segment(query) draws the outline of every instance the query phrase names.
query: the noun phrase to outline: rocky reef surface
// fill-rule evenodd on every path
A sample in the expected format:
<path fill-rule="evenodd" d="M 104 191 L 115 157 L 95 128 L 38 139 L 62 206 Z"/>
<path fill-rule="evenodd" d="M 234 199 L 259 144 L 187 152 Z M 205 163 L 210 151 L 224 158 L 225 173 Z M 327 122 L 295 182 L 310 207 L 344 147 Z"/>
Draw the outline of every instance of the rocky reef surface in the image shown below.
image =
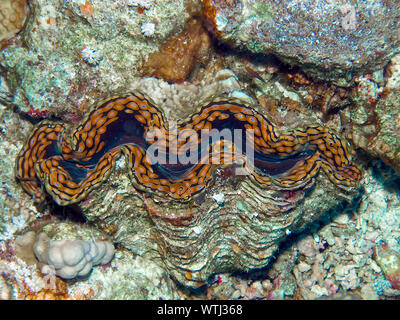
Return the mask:
<path fill-rule="evenodd" d="M 293 65 L 300 65 L 306 72 L 315 77 L 336 82 L 343 85 L 355 75 L 368 71 L 372 72 L 385 66 L 393 55 L 398 52 L 399 40 L 399 31 L 400 5 L 394 1 L 318 1 L 312 0 L 300 1 L 296 0 L 280 1 L 261 1 L 238 0 L 231 1 L 217 0 L 203 0 L 205 14 L 208 19 L 209 27 L 221 40 L 228 41 L 236 47 L 245 49 L 255 53 L 274 54 L 284 61 Z"/>
<path fill-rule="evenodd" d="M 381 299 L 400 296 L 399 208 L 400 204 L 399 75 L 398 35 L 393 26 L 398 26 L 398 4 L 383 4 L 377 1 L 359 1 L 343 13 L 339 3 L 323 7 L 317 2 L 297 17 L 290 30 L 283 23 L 298 6 L 297 1 L 280 2 L 258 1 L 250 10 L 248 1 L 131 1 L 35 0 L 20 14 L 18 28 L 5 36 L 4 48 L 0 52 L 2 72 L 0 94 L 0 189 L 0 299 Z M 239 99 L 270 119 L 281 132 L 317 124 L 325 127 L 351 142 L 352 161 L 364 171 L 360 186 L 348 189 L 339 188 L 321 171 L 309 185 L 298 188 L 262 188 L 244 176 L 236 176 L 231 168 L 217 169 L 213 183 L 201 197 L 184 203 L 135 189 L 130 182 L 124 159 L 119 159 L 108 181 L 78 204 L 62 207 L 50 200 L 37 205 L 15 179 L 15 161 L 33 128 L 43 120 L 77 126 L 92 105 L 105 98 L 138 89 L 151 98 L 169 120 L 178 121 L 191 115 L 203 104 L 218 97 Z M 73 280 L 62 279 L 34 254 L 34 243 L 42 232 L 53 242 L 68 240 L 84 243 L 112 242 L 116 250 L 111 262 L 95 267 L 89 275 Z M 342 19 L 356 9 L 356 27 L 352 30 Z M 269 30 L 270 40 L 260 29 L 261 20 L 280 28 Z M 296 46 L 284 46 L 272 38 L 283 34 Z M 306 43 L 291 40 L 303 24 Z M 235 13 L 235 19 L 223 20 L 224 15 Z M 318 44 L 331 39 L 331 47 Z M 371 31 L 366 39 L 366 21 Z M 384 14 L 389 15 L 384 21 L 378 17 Z M 244 47 L 253 53 L 237 50 Z"/>
<path fill-rule="evenodd" d="M 142 64 L 145 57 L 159 48 L 169 37 L 182 30 L 190 16 L 185 9 L 184 1 L 106 1 L 40 1 L 29 1 L 32 12 L 21 35 L 13 40 L 2 52 L 2 64 L 9 70 L 14 70 L 7 79 L 14 94 L 14 103 L 20 107 L 22 111 L 45 116 L 67 113 L 72 117 L 81 115 L 94 101 L 104 97 L 104 93 L 114 93 L 122 89 L 135 77 L 139 75 L 137 68 Z M 83 89 L 86 93 L 85 99 L 81 94 Z M 58 107 L 48 108 L 54 104 Z"/>

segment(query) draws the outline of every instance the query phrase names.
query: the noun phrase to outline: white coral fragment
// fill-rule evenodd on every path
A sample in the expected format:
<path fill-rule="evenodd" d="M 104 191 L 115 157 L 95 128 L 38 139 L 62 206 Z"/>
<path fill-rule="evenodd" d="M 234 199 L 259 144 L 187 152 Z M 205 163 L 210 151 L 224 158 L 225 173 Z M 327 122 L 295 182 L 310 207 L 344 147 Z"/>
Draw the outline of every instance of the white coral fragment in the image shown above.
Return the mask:
<path fill-rule="evenodd" d="M 115 251 L 113 245 L 107 241 L 99 241 L 95 242 L 80 240 L 70 240 L 50 241 L 48 237 L 45 233 L 41 233 L 38 237 L 34 245 L 34 252 L 39 261 L 51 266 L 55 269 L 55 274 L 65 279 L 71 279 L 88 275 L 90 273 L 93 266 L 106 264 L 112 260 Z"/>
<path fill-rule="evenodd" d="M 141 25 L 141 32 L 146 36 L 150 36 L 154 34 L 155 32 L 155 23 L 151 22 L 146 22 Z"/>

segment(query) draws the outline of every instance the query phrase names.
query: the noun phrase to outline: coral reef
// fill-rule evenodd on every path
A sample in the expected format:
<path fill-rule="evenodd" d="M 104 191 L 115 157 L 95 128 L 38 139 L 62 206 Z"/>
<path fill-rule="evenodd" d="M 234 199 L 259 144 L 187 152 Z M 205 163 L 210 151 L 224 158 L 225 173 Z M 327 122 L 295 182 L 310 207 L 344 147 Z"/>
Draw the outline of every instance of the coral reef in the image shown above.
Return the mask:
<path fill-rule="evenodd" d="M 355 92 L 352 97 L 353 104 L 352 108 L 348 108 L 341 113 L 341 118 L 344 125 L 344 129 L 346 137 L 353 141 L 354 145 L 373 157 L 380 158 L 395 169 L 397 173 L 400 173 L 400 134 L 399 87 L 390 88 L 398 81 L 398 76 L 395 69 L 398 68 L 398 56 L 396 56 L 388 67 L 388 71 L 385 78 L 379 75 L 367 75 L 361 80 Z"/>
<path fill-rule="evenodd" d="M 9 174 L 15 164 L 11 158 L 15 157 L 18 149 L 21 145 L 21 138 L 27 134 L 32 127 L 29 123 L 25 126 L 19 126 L 19 120 L 15 115 L 6 105 L 0 103 L 0 116 L 1 120 L 0 129 L 0 192 L 1 196 L 0 207 L 2 214 L 0 217 L 0 241 L 5 241 L 13 239 L 16 235 L 27 227 L 31 223 L 42 215 L 32 203 L 31 199 L 21 199 L 20 191 L 15 186 L 15 180 Z M 10 94 L 3 78 L 0 81 L 1 86 L 0 91 L 2 95 L 2 101 L 7 101 Z"/>
<path fill-rule="evenodd" d="M 228 1 L 224 0 L 202 0 L 205 14 L 209 23 L 209 28 L 221 39 L 230 43 L 239 48 L 244 48 L 255 53 L 274 54 L 287 63 L 301 66 L 308 74 L 321 79 L 334 81 L 342 85 L 348 84 L 350 79 L 355 75 L 382 68 L 397 51 L 400 39 L 398 34 L 400 10 L 400 6 L 397 2 L 357 1 L 351 4 L 346 1 L 316 1 L 312 0 L 302 1 L 271 1 L 259 0 L 255 1 L 241 0 Z"/>
<path fill-rule="evenodd" d="M 69 287 L 71 294 L 93 290 L 93 299 L 98 299 L 127 300 L 138 299 L 142 300 L 146 299 L 159 300 L 182 299 L 185 295 L 179 292 L 175 283 L 161 265 L 152 260 L 145 259 L 139 256 L 136 256 L 127 250 L 116 251 L 115 259 L 113 259 L 109 267 L 104 270 L 96 267 L 86 282 L 78 281 Z"/>
<path fill-rule="evenodd" d="M 7 299 L 20 299 L 39 300 L 43 299 L 58 300 L 72 299 L 68 292 L 66 283 L 57 277 L 49 278 L 40 273 L 36 265 L 33 261 L 26 262 L 25 260 L 18 256 L 18 251 L 14 251 L 15 248 L 12 242 L 0 242 L 0 279 L 1 293 Z M 31 249 L 32 253 L 32 245 L 28 245 Z"/>
<path fill-rule="evenodd" d="M 18 19 L 5 19 L 3 24 L 14 28 L 3 40 L 0 55 L 0 211 L 0 299 L 382 299 L 400 298 L 399 279 L 400 198 L 399 185 L 399 85 L 400 55 L 395 55 L 399 45 L 399 4 L 392 1 L 342 1 L 154 0 L 30 0 L 31 12 L 18 10 Z M 181 167 L 159 167 L 160 173 L 139 158 L 140 152 L 127 146 L 141 134 L 129 131 L 132 120 L 140 130 L 149 127 L 149 122 L 163 122 L 166 129 L 191 124 L 234 129 L 237 124 L 251 126 L 251 116 L 271 130 L 255 144 L 266 152 L 263 142 L 274 146 L 261 157 L 258 153 L 255 171 L 266 165 L 267 170 L 246 176 L 240 175 L 243 163 L 210 167 L 189 179 L 193 188 L 202 178 L 207 186 L 186 199 L 178 192 L 168 195 L 175 182 L 190 175 Z M 113 260 L 90 270 L 94 243 L 115 243 Z M 82 185 L 82 176 L 96 172 L 93 186 L 70 193 L 71 181 Z M 65 255 L 71 272 L 57 275 L 63 268 L 55 263 L 60 252 Z M 111 154 L 110 163 L 99 171 L 100 157 Z M 25 1 L 2 1 L 0 7 L 21 4 Z M 341 181 L 344 176 L 357 183 L 346 186 Z M 146 102 L 146 110 L 133 110 L 140 102 Z M 139 95 L 127 97 L 126 92 L 142 92 L 146 99 Z M 125 97 L 134 107 L 125 109 L 127 104 L 120 97 Z M 100 99 L 116 96 L 116 103 Z M 78 273 L 86 276 L 64 280 Z M 146 186 L 146 178 L 150 178 L 152 185 Z M 354 144 L 349 149 L 346 140 Z"/>
<path fill-rule="evenodd" d="M 140 2 L 94 0 L 88 1 L 74 0 L 70 1 L 58 0 L 32 0 L 30 4 L 32 13 L 24 29 L 18 39 L 14 39 L 0 54 L 0 63 L 7 69 L 7 77 L 13 96 L 13 103 L 19 107 L 21 111 L 29 115 L 32 107 L 39 112 L 45 112 L 46 117 L 58 116 L 70 121 L 80 117 L 85 110 L 107 92 L 111 94 L 124 89 L 139 76 L 138 66 L 142 65 L 148 55 L 159 50 L 160 45 L 170 37 L 180 33 L 190 17 L 186 9 L 184 0 L 166 0 L 146 2 L 143 6 Z M 142 33 L 144 25 L 154 23 L 154 31 L 151 35 L 149 32 Z"/>

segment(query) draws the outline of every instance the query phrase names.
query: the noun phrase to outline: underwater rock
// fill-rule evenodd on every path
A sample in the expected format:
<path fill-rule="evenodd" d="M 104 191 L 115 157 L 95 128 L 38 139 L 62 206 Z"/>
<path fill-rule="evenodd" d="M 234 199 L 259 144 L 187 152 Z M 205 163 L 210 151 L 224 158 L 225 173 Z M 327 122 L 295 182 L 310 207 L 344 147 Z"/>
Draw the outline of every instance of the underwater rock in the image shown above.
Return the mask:
<path fill-rule="evenodd" d="M 40 214 L 33 204 L 30 199 L 25 198 L 21 198 L 20 188 L 15 184 L 15 180 L 10 173 L 15 164 L 13 159 L 18 151 L 22 142 L 21 139 L 31 130 L 32 126 L 28 123 L 21 127 L 21 119 L 8 107 L 0 103 L 0 118 L 2 119 L 0 127 L 0 179 L 2 182 L 0 186 L 0 212 L 3 212 L 0 216 L 0 242 L 12 239 L 32 222 L 37 219 Z M 1 102 L 13 96 L 8 92 L 2 77 L 0 80 L 0 88 Z"/>
<path fill-rule="evenodd" d="M 385 79 L 386 83 L 385 87 L 389 89 L 393 89 L 398 88 L 400 87 L 400 54 L 394 56 L 391 60 L 385 71 Z"/>
<path fill-rule="evenodd" d="M 361 101 L 355 104 L 355 107 L 342 113 L 341 117 L 345 126 L 346 137 L 353 142 L 356 148 L 360 148 L 372 157 L 379 158 L 389 165 L 399 174 L 400 172 L 400 97 L 398 89 L 392 89 L 383 97 L 373 103 L 365 103 Z"/>
<path fill-rule="evenodd" d="M 366 71 L 373 71 L 383 68 L 393 55 L 397 52 L 400 41 L 399 33 L 400 17 L 400 4 L 395 1 L 356 1 L 351 4 L 347 1 L 319 1 L 310 0 L 304 1 L 290 0 L 280 1 L 258 0 L 254 1 L 242 0 L 202 0 L 209 27 L 219 39 L 226 41 L 238 48 L 244 48 L 254 53 L 273 54 L 289 64 L 301 66 L 308 74 L 321 79 L 333 81 L 341 85 L 347 85 L 353 76 Z"/>
<path fill-rule="evenodd" d="M 183 0 L 166 0 L 146 2 L 145 8 L 140 2 L 101 0 L 82 1 L 78 0 L 33 0 L 29 2 L 33 11 L 22 32 L 0 52 L 0 62 L 7 70 L 7 80 L 14 95 L 13 103 L 19 107 L 21 112 L 33 118 L 61 116 L 70 121 L 78 120 L 90 105 L 106 92 L 126 91 L 126 87 L 139 76 L 138 66 L 142 65 L 148 55 L 159 50 L 161 44 L 174 35 L 180 33 L 190 17 Z M 143 32 L 143 25 L 154 23 L 154 33 Z"/>
<path fill-rule="evenodd" d="M 179 291 L 175 283 L 160 263 L 135 255 L 128 250 L 116 250 L 115 258 L 111 262 L 109 268 L 94 268 L 93 271 L 87 281 L 77 281 L 69 287 L 69 291 L 73 293 L 86 292 L 88 287 L 93 290 L 93 299 L 105 300 L 162 300 L 181 299 Z"/>
<path fill-rule="evenodd" d="M 387 243 L 381 245 L 374 248 L 374 256 L 373 254 L 374 259 L 377 263 L 382 269 L 386 279 L 391 283 L 393 289 L 400 289 L 400 253 L 396 251 L 389 247 Z"/>
<path fill-rule="evenodd" d="M 30 123 L 22 121 L 11 108 L 0 106 L 2 121 L 0 128 L 0 176 L 3 182 L 0 188 L 0 276 L 0 298 L 55 299 L 59 298 L 160 299 L 179 298 L 179 290 L 169 275 L 185 285 L 195 287 L 217 280 L 228 287 L 236 275 L 212 276 L 217 272 L 251 271 L 269 264 L 277 255 L 284 256 L 286 251 L 277 248 L 286 240 L 303 265 L 295 266 L 295 258 L 289 266 L 278 259 L 273 267 L 262 271 L 264 291 L 259 282 L 243 281 L 238 292 L 215 290 L 215 298 L 311 298 L 339 294 L 344 290 L 371 290 L 366 296 L 374 296 L 374 276 L 382 271 L 371 258 L 370 249 L 381 239 L 385 239 L 397 251 L 399 202 L 397 188 L 388 191 L 387 184 L 370 172 L 362 182 L 366 190 L 361 205 L 338 217 L 346 202 L 358 199 L 358 189 L 343 190 L 331 182 L 323 171 L 315 175 L 311 184 L 300 188 L 262 187 L 247 177 L 237 176 L 232 168 L 219 168 L 213 174 L 213 180 L 206 192 L 186 203 L 134 189 L 127 173 L 129 168 L 123 158 L 116 160 L 114 171 L 106 182 L 72 208 L 75 213 L 83 213 L 89 222 L 63 224 L 53 214 L 55 203 L 38 207 L 9 173 L 14 171 L 15 158 L 34 129 Z M 55 242 L 66 238 L 77 240 L 110 239 L 119 245 L 111 264 L 96 268 L 86 280 L 66 282 L 56 276 L 56 288 L 46 289 L 45 280 L 37 267 L 26 263 L 32 259 L 24 247 L 31 234 L 16 236 L 33 229 L 43 231 Z M 174 85 L 155 79 L 128 79 L 127 86 L 145 91 L 152 97 L 168 119 L 184 119 L 195 113 L 200 101 L 209 101 L 218 93 L 231 98 L 250 85 L 226 69 L 222 74 L 205 74 L 214 80 L 210 85 L 203 77 L 200 82 Z M 51 107 L 79 110 L 69 121 L 77 123 L 100 94 L 89 90 L 100 82 L 100 87 L 115 80 L 115 72 L 108 73 L 104 65 L 108 59 L 98 44 L 90 42 L 73 51 L 74 61 L 63 71 L 80 70 L 72 79 L 94 74 L 92 81 L 73 83 L 72 95 Z M 275 84 L 282 96 L 291 98 L 283 109 L 285 100 L 255 108 L 262 114 L 273 109 L 282 121 L 275 123 L 283 132 L 315 123 L 329 127 L 332 132 L 346 132 L 352 125 L 342 128 L 338 113 L 325 123 L 316 109 L 308 108 L 307 114 L 301 101 L 303 89 L 289 86 L 275 70 L 264 81 Z M 41 81 L 53 73 L 44 70 L 43 77 L 26 84 L 18 82 L 20 77 L 30 78 L 22 71 L 58 66 L 58 54 L 40 54 L 47 62 L 41 64 L 40 60 L 24 60 L 19 68 L 19 61 L 37 53 L 25 51 L 16 40 L 4 51 L 11 84 L 17 93 L 14 102 L 22 101 L 24 90 L 35 93 Z M 91 24 L 99 27 L 104 18 L 94 19 L 99 13 L 96 1 L 65 1 L 63 14 L 69 14 L 79 21 L 91 21 L 85 27 L 91 31 Z M 147 17 L 135 26 L 139 39 L 152 39 L 150 51 L 140 45 L 146 56 L 161 43 L 182 31 L 180 27 L 158 39 L 159 24 Z M 366 89 L 361 105 L 380 96 L 381 83 L 374 78 L 360 77 L 360 88 Z M 359 106 L 342 110 L 341 98 L 347 99 L 347 95 L 333 89 L 326 94 L 327 100 L 336 100 L 341 113 L 357 111 L 352 119 L 363 125 L 366 118 Z M 141 17 L 153 11 L 156 1 L 123 1 Z M 305 243 L 293 243 L 293 236 L 309 227 L 315 219 L 317 226 Z M 56 86 L 69 78 L 61 71 L 48 80 Z M 389 87 L 395 89 L 398 62 L 394 61 L 388 70 L 394 75 Z M 311 86 L 308 79 L 293 73 L 292 81 L 302 86 Z M 391 110 L 389 105 L 381 109 L 388 111 L 387 126 L 395 113 L 396 103 Z M 37 109 L 40 103 L 29 113 L 39 115 L 49 107 Z M 113 38 L 103 42 L 119 46 L 118 42 Z M 315 88 L 315 98 L 326 89 Z M 71 211 L 72 207 L 57 207 L 61 211 Z M 47 20 L 42 18 L 40 26 L 47 26 Z M 221 64 L 213 69 L 226 68 L 228 64 Z M 103 86 L 101 95 L 106 96 L 108 91 Z M 364 110 L 368 114 L 372 107 L 367 106 Z M 90 228 L 84 236 L 81 229 Z M 72 129 L 74 124 L 62 122 Z M 254 92 L 248 89 L 249 99 Z M 49 28 L 48 33 L 58 39 Z M 43 99 L 49 90 L 43 90 Z M 394 173 L 385 173 L 394 179 Z M 388 103 L 381 100 L 378 106 Z M 121 73 L 131 71 L 126 67 Z M 318 101 L 312 97 L 310 104 Z M 136 68 L 131 73 L 136 76 Z M 336 265 L 346 266 L 336 269 Z M 395 92 L 389 98 L 394 99 Z"/>

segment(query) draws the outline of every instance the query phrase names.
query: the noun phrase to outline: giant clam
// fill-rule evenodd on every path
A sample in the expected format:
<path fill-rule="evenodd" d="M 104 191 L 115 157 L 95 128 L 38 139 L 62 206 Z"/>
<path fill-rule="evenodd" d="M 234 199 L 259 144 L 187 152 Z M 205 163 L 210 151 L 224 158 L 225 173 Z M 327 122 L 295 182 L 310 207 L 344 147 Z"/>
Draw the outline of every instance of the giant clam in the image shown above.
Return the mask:
<path fill-rule="evenodd" d="M 336 205 L 338 201 L 348 198 L 347 191 L 356 190 L 362 172 L 351 163 L 347 143 L 322 126 L 279 132 L 266 117 L 254 109 L 234 101 L 217 100 L 203 106 L 187 120 L 180 123 L 174 128 L 167 128 L 163 114 L 150 100 L 138 92 L 128 95 L 110 98 L 97 105 L 74 131 L 69 139 L 63 123 L 42 123 L 33 131 L 16 162 L 16 175 L 26 191 L 37 201 L 44 201 L 47 193 L 60 205 L 70 205 L 78 202 L 86 217 L 114 236 L 115 241 L 134 251 L 161 259 L 171 274 L 180 282 L 194 288 L 205 283 L 213 273 L 235 270 L 249 270 L 266 266 L 280 243 L 291 231 L 302 227 Z M 215 140 L 209 138 L 190 139 L 206 130 L 209 134 L 214 129 L 226 132 Z M 210 195 L 217 189 L 224 194 L 224 202 L 215 202 Z M 230 177 L 226 170 L 237 170 L 245 175 L 241 177 Z M 245 142 L 252 146 L 252 166 Z M 195 155 L 194 162 L 186 162 L 188 150 L 190 156 Z M 126 174 L 126 168 L 134 188 L 130 187 Z M 119 160 L 122 153 L 125 157 L 125 167 Z M 157 154 L 147 152 L 157 145 Z M 116 166 L 116 173 L 108 179 Z M 241 139 L 231 139 L 239 134 Z M 154 161 L 164 158 L 167 162 Z M 249 129 L 253 135 L 246 135 Z M 174 164 L 172 158 L 179 158 Z"/>

